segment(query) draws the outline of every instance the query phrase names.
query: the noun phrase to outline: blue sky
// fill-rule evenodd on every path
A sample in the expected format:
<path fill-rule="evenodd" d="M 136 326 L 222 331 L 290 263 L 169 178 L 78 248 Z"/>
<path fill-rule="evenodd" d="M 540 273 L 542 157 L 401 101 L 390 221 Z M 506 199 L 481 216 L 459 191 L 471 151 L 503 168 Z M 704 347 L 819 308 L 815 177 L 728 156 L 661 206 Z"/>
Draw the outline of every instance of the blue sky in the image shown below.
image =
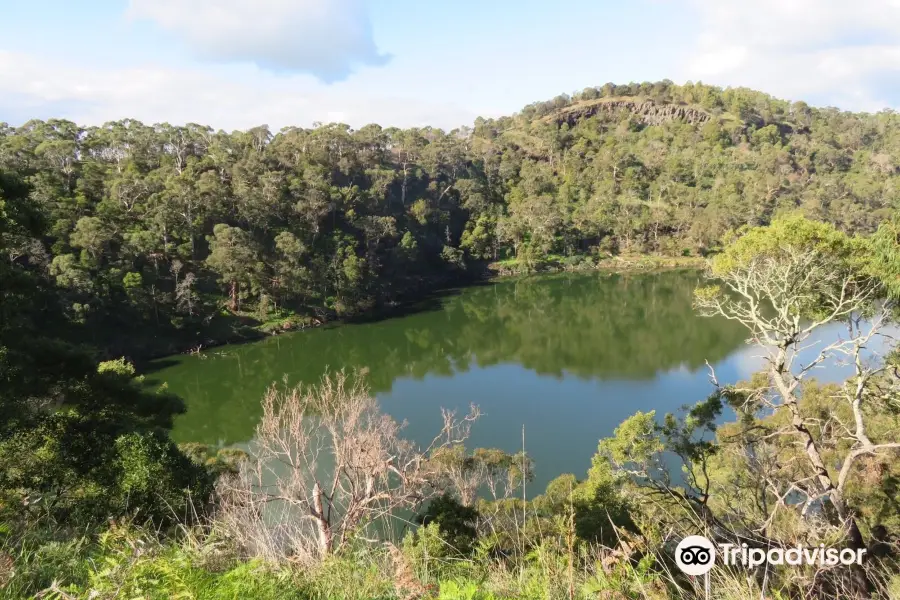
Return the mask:
<path fill-rule="evenodd" d="M 150 122 L 197 122 L 228 130 L 266 124 L 274 128 L 340 120 L 357 128 L 369 122 L 401 126 L 433 125 L 447 129 L 471 123 L 475 117 L 509 114 L 532 102 L 602 83 L 667 79 L 754 87 L 780 97 L 855 110 L 900 109 L 900 0 L 576 0 L 554 3 L 529 0 L 149 0 L 15 0 L 0 0 L 0 120 L 16 125 L 30 118 L 66 117 L 87 125 L 128 117 Z"/>

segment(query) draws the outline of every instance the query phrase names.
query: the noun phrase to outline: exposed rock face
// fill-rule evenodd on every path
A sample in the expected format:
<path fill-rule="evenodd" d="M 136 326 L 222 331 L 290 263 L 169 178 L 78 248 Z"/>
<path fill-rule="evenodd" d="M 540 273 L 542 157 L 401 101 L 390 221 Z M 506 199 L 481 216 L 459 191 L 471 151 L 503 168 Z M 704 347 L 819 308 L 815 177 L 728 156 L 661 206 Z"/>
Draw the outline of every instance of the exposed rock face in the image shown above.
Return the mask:
<path fill-rule="evenodd" d="M 602 112 L 615 113 L 613 112 L 627 111 L 639 117 L 644 124 L 651 125 L 659 125 L 676 120 L 682 120 L 690 124 L 704 124 L 712 118 L 710 114 L 705 111 L 690 106 L 674 104 L 662 104 L 649 100 L 601 100 L 589 103 L 581 104 L 569 107 L 550 117 L 560 125 L 567 122 L 571 127 L 578 121 Z"/>

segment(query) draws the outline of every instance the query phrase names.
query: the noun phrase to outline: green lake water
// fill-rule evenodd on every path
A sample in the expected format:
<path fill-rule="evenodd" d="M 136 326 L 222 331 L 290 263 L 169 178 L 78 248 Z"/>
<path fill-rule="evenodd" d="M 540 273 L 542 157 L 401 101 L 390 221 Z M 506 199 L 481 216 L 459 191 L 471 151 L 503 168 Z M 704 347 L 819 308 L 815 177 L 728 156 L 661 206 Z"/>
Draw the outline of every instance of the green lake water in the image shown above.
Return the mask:
<path fill-rule="evenodd" d="M 248 445 L 261 412 L 259 398 L 274 381 L 315 383 L 327 369 L 366 369 L 371 389 L 386 412 L 408 423 L 406 435 L 423 443 L 430 441 L 441 424 L 440 407 L 466 409 L 471 402 L 480 406 L 485 414 L 473 429 L 469 445 L 519 451 L 524 424 L 527 450 L 535 461 L 536 475 L 531 491 L 538 492 L 555 476 L 569 471 L 583 478 L 601 437 L 608 436 L 621 421 L 638 410 L 672 411 L 704 398 L 711 390 L 705 361 L 713 365 L 721 382 L 736 381 L 749 375 L 758 363 L 745 343 L 746 331 L 731 321 L 699 317 L 692 308 L 692 292 L 702 277 L 696 272 L 670 271 L 645 274 L 565 274 L 513 279 L 464 289 L 422 304 L 402 316 L 364 323 L 344 324 L 272 337 L 255 343 L 214 348 L 200 356 L 179 356 L 157 361 L 146 378 L 155 384 L 163 382 L 187 401 L 187 412 L 178 418 L 172 436 L 179 442 L 195 441 L 219 446 Z"/>

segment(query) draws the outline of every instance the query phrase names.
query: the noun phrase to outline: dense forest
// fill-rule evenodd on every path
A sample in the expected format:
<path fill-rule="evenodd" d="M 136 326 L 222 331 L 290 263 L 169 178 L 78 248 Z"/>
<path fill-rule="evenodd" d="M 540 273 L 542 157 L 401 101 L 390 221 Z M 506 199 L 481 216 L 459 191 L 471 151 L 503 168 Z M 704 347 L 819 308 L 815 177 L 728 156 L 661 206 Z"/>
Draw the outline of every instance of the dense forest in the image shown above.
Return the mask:
<path fill-rule="evenodd" d="M 0 126 L 1 193 L 26 195 L 40 222 L 36 235 L 16 238 L 12 258 L 45 272 L 63 293 L 68 318 L 90 326 L 91 344 L 109 355 L 150 356 L 229 338 L 250 326 L 295 327 L 353 314 L 481 273 L 487 263 L 499 260 L 506 270 L 531 270 L 549 263 L 562 268 L 588 267 L 613 254 L 703 255 L 717 248 L 724 233 L 742 224 L 762 225 L 778 212 L 797 210 L 849 232 L 871 232 L 895 206 L 900 146 L 900 118 L 891 112 L 855 114 L 788 103 L 754 91 L 667 82 L 604 86 L 525 107 L 520 113 L 447 132 L 431 128 L 402 130 L 371 125 L 355 130 L 339 123 L 271 132 L 266 126 L 229 133 L 198 125 L 148 125 L 128 120 L 87 128 L 64 120 L 32 121 L 18 127 Z"/>

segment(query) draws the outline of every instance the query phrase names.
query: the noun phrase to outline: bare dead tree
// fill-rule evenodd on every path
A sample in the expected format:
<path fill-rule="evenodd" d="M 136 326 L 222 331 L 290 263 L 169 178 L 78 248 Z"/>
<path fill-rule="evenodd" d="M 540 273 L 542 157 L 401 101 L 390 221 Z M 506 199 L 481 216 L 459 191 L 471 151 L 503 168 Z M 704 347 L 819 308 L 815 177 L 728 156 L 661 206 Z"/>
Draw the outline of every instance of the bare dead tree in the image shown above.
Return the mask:
<path fill-rule="evenodd" d="M 220 519 L 227 530 L 256 555 L 278 560 L 315 561 L 340 549 L 356 535 L 362 535 L 367 528 L 402 509 L 413 510 L 438 491 L 435 470 L 428 459 L 436 450 L 461 444 L 468 436 L 471 424 L 481 415 L 475 405 L 462 419 L 442 408 L 443 427 L 425 449 L 401 437 L 402 425 L 381 412 L 361 377 L 350 377 L 341 372 L 324 376 L 317 387 L 300 386 L 287 390 L 270 387 L 262 402 L 263 414 L 258 426 L 252 452 L 254 460 L 246 463 L 237 476 L 224 480 L 220 486 L 222 506 Z"/>
<path fill-rule="evenodd" d="M 508 498 L 520 489 L 523 479 L 527 482 L 533 478 L 533 463 L 530 457 L 520 452 L 513 454 L 494 448 L 476 448 L 470 455 L 463 444 L 441 447 L 431 455 L 431 464 L 435 474 L 443 480 L 442 488 L 456 493 L 461 503 L 466 506 L 472 506 L 475 502 L 478 490 L 484 486 L 494 500 Z"/>
<path fill-rule="evenodd" d="M 195 273 L 187 272 L 181 281 L 176 282 L 175 291 L 176 305 L 179 310 L 193 316 L 193 310 L 197 295 L 193 288 L 196 281 Z"/>
<path fill-rule="evenodd" d="M 779 457 L 779 481 L 760 475 L 776 500 L 766 504 L 769 525 L 791 494 L 799 494 L 806 500 L 790 505 L 805 512 L 813 505 L 831 504 L 831 523 L 842 528 L 856 547 L 865 547 L 857 521 L 845 498 L 845 488 L 855 465 L 862 456 L 880 454 L 900 447 L 895 440 L 872 441 L 867 432 L 868 413 L 862 409 L 871 396 L 872 380 L 884 369 L 883 362 L 873 355 L 872 342 L 883 333 L 892 308 L 879 300 L 882 292 L 879 282 L 863 275 L 822 248 L 783 244 L 712 272 L 721 285 L 699 290 L 695 300 L 704 315 L 718 315 L 741 323 L 751 333 L 748 342 L 761 351 L 768 383 L 764 389 L 735 390 L 771 414 L 787 412 L 783 427 L 761 433 L 767 440 L 788 436 L 797 450 L 787 463 Z M 838 410 L 824 420 L 806 408 L 802 400 L 803 385 L 817 368 L 843 362 L 854 365 L 854 374 L 843 387 L 842 400 L 849 405 L 852 422 L 839 422 Z M 825 346 L 813 337 L 816 328 L 838 321 L 847 325 L 847 335 Z M 842 438 L 851 442 L 838 462 L 839 470 L 831 468 L 835 461 L 826 459 L 826 451 L 832 458 Z M 818 348 L 817 354 L 807 363 L 801 362 L 799 353 Z"/>
<path fill-rule="evenodd" d="M 472 506 L 475 502 L 477 490 L 484 482 L 484 472 L 480 465 L 473 457 L 469 455 L 464 445 L 460 444 L 439 449 L 431 456 L 431 464 L 436 476 L 444 480 L 440 487 L 444 489 L 454 491 L 463 505 Z"/>

